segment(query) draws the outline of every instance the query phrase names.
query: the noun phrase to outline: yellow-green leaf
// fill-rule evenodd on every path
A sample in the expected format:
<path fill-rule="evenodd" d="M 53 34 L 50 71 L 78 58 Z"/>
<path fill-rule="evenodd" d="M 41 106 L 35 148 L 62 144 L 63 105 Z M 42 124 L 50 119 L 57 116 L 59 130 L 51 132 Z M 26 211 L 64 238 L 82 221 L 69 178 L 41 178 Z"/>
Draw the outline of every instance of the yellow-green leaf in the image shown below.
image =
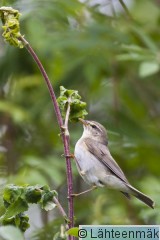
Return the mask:
<path fill-rule="evenodd" d="M 73 236 L 78 237 L 78 233 L 79 229 L 78 227 L 73 227 L 75 228 L 70 228 L 67 232 L 67 234 Z"/>

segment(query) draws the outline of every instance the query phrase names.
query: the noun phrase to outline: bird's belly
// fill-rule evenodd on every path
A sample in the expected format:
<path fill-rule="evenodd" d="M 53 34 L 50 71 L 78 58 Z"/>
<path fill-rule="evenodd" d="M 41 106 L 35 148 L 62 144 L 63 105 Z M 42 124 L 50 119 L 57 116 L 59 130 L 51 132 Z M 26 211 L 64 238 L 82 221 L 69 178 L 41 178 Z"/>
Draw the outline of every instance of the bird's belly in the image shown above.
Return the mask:
<path fill-rule="evenodd" d="M 90 185 L 94 185 L 102 187 L 104 186 L 103 182 L 100 180 L 102 179 L 106 176 L 107 170 L 102 163 L 93 156 L 89 151 L 83 149 L 85 148 L 79 146 L 77 147 L 75 147 L 75 153 L 74 153 L 76 161 L 77 168 L 80 174 L 84 180 L 86 182 Z"/>

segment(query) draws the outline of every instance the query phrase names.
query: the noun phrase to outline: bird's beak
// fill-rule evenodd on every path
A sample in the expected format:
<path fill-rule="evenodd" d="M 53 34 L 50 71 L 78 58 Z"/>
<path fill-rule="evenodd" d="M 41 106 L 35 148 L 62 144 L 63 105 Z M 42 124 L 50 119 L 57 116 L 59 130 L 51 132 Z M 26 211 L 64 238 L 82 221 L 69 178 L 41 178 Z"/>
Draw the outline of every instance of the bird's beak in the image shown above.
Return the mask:
<path fill-rule="evenodd" d="M 83 125 L 87 126 L 88 125 L 87 121 L 81 118 L 79 118 L 79 120 Z"/>

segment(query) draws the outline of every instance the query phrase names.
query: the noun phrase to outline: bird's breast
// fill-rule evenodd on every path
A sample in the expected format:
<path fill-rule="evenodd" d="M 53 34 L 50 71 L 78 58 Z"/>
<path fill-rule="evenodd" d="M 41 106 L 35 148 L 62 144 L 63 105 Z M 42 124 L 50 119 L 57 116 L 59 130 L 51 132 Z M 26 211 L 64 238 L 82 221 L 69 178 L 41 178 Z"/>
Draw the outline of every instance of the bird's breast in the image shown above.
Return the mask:
<path fill-rule="evenodd" d="M 75 151 L 74 153 L 76 161 L 77 168 L 79 172 L 82 177 L 88 184 L 93 185 L 101 186 L 103 185 L 100 180 L 104 174 L 105 176 L 106 174 L 106 169 L 102 163 L 92 154 L 89 151 L 84 141 L 80 139 L 77 143 L 75 147 Z"/>

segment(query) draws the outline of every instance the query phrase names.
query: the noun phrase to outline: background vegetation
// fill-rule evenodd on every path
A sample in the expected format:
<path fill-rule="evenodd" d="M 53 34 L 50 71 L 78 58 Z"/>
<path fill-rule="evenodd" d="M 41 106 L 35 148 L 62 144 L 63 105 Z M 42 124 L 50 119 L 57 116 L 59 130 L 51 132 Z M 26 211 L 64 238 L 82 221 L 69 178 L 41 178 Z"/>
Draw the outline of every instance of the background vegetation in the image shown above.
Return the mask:
<path fill-rule="evenodd" d="M 108 130 L 110 149 L 114 157 L 126 174 L 132 184 L 155 200 L 156 204 L 155 210 L 150 209 L 134 198 L 130 202 L 119 193 L 110 190 L 100 189 L 75 199 L 75 209 L 76 225 L 81 224 L 160 224 L 160 189 L 159 184 L 160 176 L 159 172 L 160 162 L 160 83 L 159 79 L 160 59 L 160 2 L 151 0 L 133 1 L 129 9 L 130 13 L 121 8 L 119 12 L 115 7 L 119 0 L 106 1 L 106 5 L 83 3 L 73 0 L 27 0 L 7 0 L 0 4 L 16 8 L 21 11 L 21 31 L 36 51 L 42 61 L 56 91 L 57 98 L 59 94 L 59 88 L 62 84 L 65 88 L 76 89 L 88 104 L 88 119 L 93 119 L 102 123 Z M 57 190 L 63 206 L 67 207 L 65 164 L 62 154 L 62 146 L 58 127 L 48 92 L 40 74 L 33 61 L 25 49 L 21 50 L 10 46 L 0 38 L 0 185 L 2 190 L 6 183 L 25 184 L 49 184 L 51 188 Z M 48 214 L 34 210 L 32 215 L 36 215 L 31 224 L 44 227 L 34 229 L 31 233 L 33 239 L 45 239 L 50 240 L 59 229 L 57 223 L 59 215 L 54 211 Z M 70 124 L 71 142 L 72 152 L 76 143 L 82 132 L 82 126 L 78 124 Z M 74 181 L 74 188 L 77 193 L 87 187 L 78 175 L 73 161 Z"/>

